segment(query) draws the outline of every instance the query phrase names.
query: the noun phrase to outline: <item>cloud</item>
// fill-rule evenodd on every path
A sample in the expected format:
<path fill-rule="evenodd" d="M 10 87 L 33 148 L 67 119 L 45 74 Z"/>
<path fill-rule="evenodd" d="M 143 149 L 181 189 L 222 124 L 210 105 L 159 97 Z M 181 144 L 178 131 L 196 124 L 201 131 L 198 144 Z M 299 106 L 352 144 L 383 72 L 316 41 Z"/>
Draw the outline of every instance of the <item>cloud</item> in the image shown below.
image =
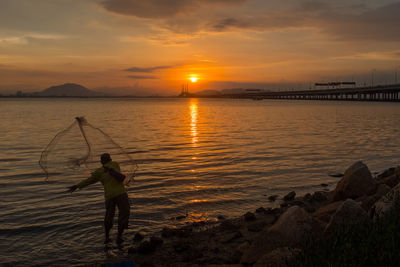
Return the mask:
<path fill-rule="evenodd" d="M 323 2 L 312 1 L 310 2 L 305 2 L 296 8 L 287 10 L 284 12 L 270 12 L 264 15 L 228 17 L 215 19 L 207 25 L 208 30 L 220 32 L 233 31 L 248 30 L 264 32 L 279 30 L 309 28 L 339 40 L 360 41 L 369 40 L 378 42 L 383 41 L 400 41 L 400 36 L 397 31 L 400 27 L 400 3 L 392 3 L 384 6 L 373 8 L 367 8 L 364 6 L 355 9 L 343 7 L 335 7 Z"/>
<path fill-rule="evenodd" d="M 397 33 L 400 26 L 400 3 L 394 3 L 373 9 L 369 9 L 359 14 L 333 14 L 327 18 L 319 17 L 322 32 L 335 36 L 340 39 L 347 40 L 362 40 L 385 41 L 400 41 L 400 35 Z"/>
<path fill-rule="evenodd" d="M 397 31 L 400 26 L 400 2 L 388 3 L 389 1 L 371 3 L 367 6 L 364 2 L 356 1 L 338 1 L 332 2 L 320 0 L 297 1 L 292 4 L 287 5 L 254 0 L 173 0 L 169 1 L 161 0 L 150 0 L 146 1 L 136 0 L 105 0 L 101 3 L 105 9 L 112 12 L 146 19 L 147 23 L 154 27 L 178 34 L 193 36 L 209 33 L 219 33 L 237 31 L 257 31 L 261 32 L 282 31 L 296 29 L 312 29 L 327 36 L 340 40 L 357 41 L 361 40 L 386 41 L 400 41 L 400 36 Z M 175 38 L 167 38 L 166 42 Z"/>
<path fill-rule="evenodd" d="M 130 76 L 126 76 L 126 77 L 134 79 L 158 79 L 159 77 L 152 75 L 148 76 L 140 75 L 128 75 Z"/>
<path fill-rule="evenodd" d="M 157 66 L 153 67 L 144 68 L 140 67 L 133 67 L 123 70 L 127 72 L 144 73 L 150 73 L 157 70 L 162 69 L 168 69 L 174 67 L 172 66 Z"/>
<path fill-rule="evenodd" d="M 33 33 L 23 34 L 25 35 L 14 36 L 0 37 L 0 44 L 21 45 L 28 44 L 35 41 L 43 41 L 41 40 L 47 41 L 56 40 L 60 40 L 68 38 L 69 37 L 65 35 L 53 34 L 47 34 Z"/>
<path fill-rule="evenodd" d="M 187 12 L 191 13 L 200 7 L 213 5 L 219 6 L 217 5 L 227 6 L 240 4 L 245 2 L 248 0 L 167 0 L 145 0 L 147 1 L 139 0 L 104 0 L 101 4 L 106 9 L 113 12 L 125 15 L 128 15 L 143 18 L 165 18 L 172 17 Z"/>
<path fill-rule="evenodd" d="M 232 17 L 220 19 L 208 24 L 208 29 L 212 31 L 222 32 L 226 31 L 243 30 L 270 31 L 292 28 L 300 28 L 304 27 L 308 25 L 307 20 L 310 20 L 306 17 L 302 16 L 297 16 L 290 13 L 283 14 L 279 13 L 274 14 L 270 14 L 256 17 L 247 16 L 247 17 L 234 18 Z"/>

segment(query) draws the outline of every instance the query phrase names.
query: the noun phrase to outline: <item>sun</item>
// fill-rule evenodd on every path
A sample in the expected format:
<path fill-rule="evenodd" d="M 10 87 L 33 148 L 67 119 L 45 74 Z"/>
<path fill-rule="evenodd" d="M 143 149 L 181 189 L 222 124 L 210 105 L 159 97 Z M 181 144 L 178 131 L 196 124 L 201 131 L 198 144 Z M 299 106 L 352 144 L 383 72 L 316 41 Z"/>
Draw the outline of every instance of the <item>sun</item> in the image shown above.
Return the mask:
<path fill-rule="evenodd" d="M 190 78 L 191 82 L 195 83 L 198 79 L 197 77 L 190 77 L 189 80 Z"/>

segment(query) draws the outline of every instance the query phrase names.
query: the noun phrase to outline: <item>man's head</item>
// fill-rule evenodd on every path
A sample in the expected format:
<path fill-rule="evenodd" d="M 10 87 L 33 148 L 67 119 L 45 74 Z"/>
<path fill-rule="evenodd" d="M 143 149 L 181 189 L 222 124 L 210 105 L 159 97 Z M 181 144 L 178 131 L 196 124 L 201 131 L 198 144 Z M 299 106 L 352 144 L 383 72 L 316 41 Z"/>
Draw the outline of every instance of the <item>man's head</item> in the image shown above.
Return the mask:
<path fill-rule="evenodd" d="M 103 165 L 111 161 L 112 160 L 110 154 L 106 153 L 105 153 L 101 155 L 101 162 Z"/>

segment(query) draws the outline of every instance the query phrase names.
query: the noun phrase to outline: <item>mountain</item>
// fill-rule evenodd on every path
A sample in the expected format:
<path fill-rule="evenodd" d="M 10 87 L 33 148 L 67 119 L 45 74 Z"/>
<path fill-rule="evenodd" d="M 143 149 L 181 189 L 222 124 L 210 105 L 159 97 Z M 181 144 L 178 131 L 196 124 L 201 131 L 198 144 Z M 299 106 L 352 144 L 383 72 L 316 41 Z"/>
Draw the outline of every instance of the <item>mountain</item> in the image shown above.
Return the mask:
<path fill-rule="evenodd" d="M 38 93 L 41 96 L 56 96 L 75 97 L 79 97 L 100 96 L 104 96 L 104 94 L 100 93 L 90 90 L 79 84 L 67 83 L 68 84 L 53 86 L 48 88 Z"/>
<path fill-rule="evenodd" d="M 207 96 L 211 96 L 220 95 L 221 93 L 220 91 L 216 90 L 203 90 L 201 91 L 195 92 L 194 95 Z"/>

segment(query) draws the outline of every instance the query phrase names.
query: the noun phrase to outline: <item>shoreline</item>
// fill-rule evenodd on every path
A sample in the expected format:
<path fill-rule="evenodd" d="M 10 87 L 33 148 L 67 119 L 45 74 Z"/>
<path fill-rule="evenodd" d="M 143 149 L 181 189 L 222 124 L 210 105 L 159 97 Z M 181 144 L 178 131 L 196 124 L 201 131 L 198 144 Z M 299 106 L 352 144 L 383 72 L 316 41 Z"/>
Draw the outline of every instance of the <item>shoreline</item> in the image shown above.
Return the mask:
<path fill-rule="evenodd" d="M 297 254 L 301 249 L 304 239 L 310 237 L 323 238 L 327 236 L 337 227 L 358 222 L 360 218 L 367 220 L 373 217 L 376 206 L 383 197 L 393 190 L 400 180 L 400 167 L 388 169 L 373 177 L 366 165 L 361 162 L 356 162 L 347 169 L 343 177 L 339 178 L 335 189 L 330 191 L 326 189 L 296 197 L 296 193 L 292 191 L 282 198 L 279 207 L 273 208 L 260 207 L 239 217 L 226 219 L 222 216 L 215 222 L 204 221 L 191 223 L 180 228 L 165 228 L 154 235 L 145 236 L 138 231 L 132 241 L 126 240 L 124 245 L 127 247 L 128 259 L 134 262 L 136 266 L 212 266 L 216 265 L 243 266 L 287 266 L 287 260 Z M 104 263 L 118 263 L 118 258 L 111 258 Z M 278 201 L 276 196 L 268 196 L 271 202 Z"/>

